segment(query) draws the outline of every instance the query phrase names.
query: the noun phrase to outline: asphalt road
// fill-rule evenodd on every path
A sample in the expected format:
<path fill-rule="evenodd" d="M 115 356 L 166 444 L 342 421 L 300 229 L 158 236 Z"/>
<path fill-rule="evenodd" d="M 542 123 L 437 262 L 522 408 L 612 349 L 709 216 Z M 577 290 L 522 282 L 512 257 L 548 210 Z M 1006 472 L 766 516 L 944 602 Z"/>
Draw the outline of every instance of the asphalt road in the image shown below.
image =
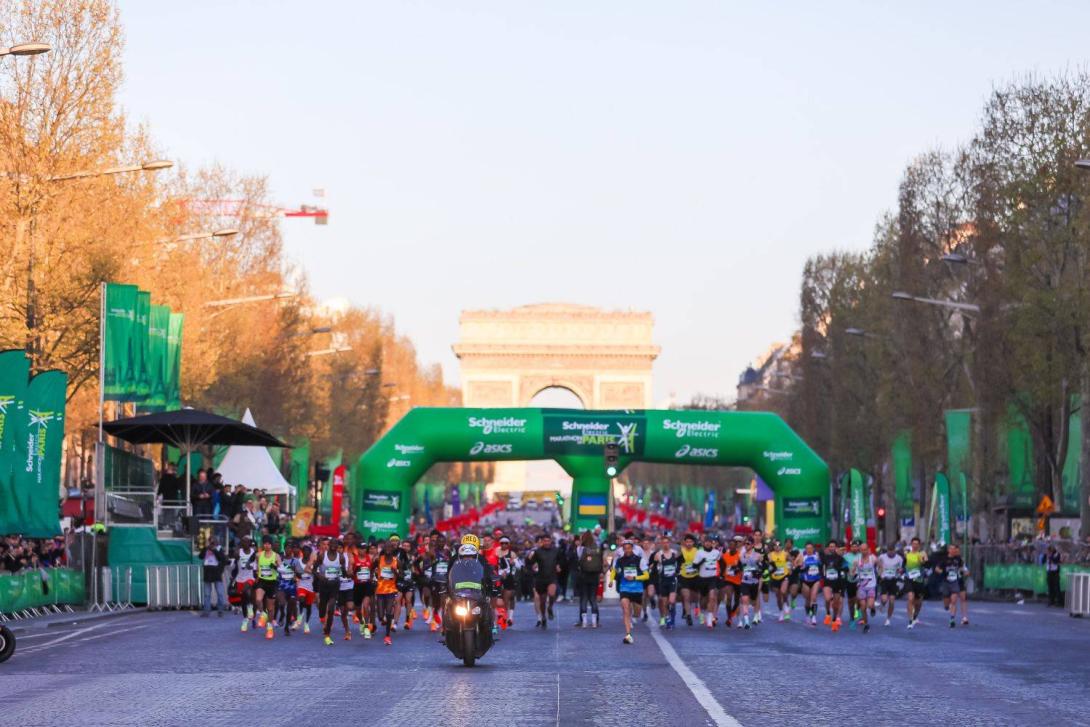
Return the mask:
<path fill-rule="evenodd" d="M 558 605 L 556 626 L 545 633 L 532 628 L 529 605 L 519 603 L 516 625 L 474 669 L 463 668 L 429 632 L 397 632 L 392 648 L 357 637 L 324 648 L 318 632 L 267 641 L 259 633 L 240 634 L 238 617 L 201 619 L 190 613 L 145 613 L 21 634 L 16 655 L 0 668 L 0 724 L 5 725 L 364 725 L 426 725 L 447 724 L 564 725 L 839 724 L 899 724 L 931 721 L 947 725 L 1090 724 L 1090 623 L 1038 605 L 972 604 L 973 626 L 950 630 L 934 602 L 927 602 L 921 628 L 906 631 L 902 608 L 889 629 L 878 625 L 868 634 L 769 622 L 749 631 L 681 627 L 668 633 L 640 625 L 634 646 L 622 645 L 618 608 L 605 605 L 600 630 L 574 630 L 575 608 Z"/>

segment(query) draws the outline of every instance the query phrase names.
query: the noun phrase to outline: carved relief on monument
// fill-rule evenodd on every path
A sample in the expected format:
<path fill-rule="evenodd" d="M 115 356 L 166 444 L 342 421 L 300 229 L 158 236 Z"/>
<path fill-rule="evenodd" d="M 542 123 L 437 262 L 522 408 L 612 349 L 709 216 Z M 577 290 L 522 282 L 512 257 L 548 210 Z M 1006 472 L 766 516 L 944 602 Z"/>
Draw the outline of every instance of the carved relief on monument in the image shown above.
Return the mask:
<path fill-rule="evenodd" d="M 481 407 L 509 407 L 517 405 L 514 398 L 514 382 L 507 381 L 471 380 L 466 382 L 464 392 L 464 402 L 466 406 Z"/>
<path fill-rule="evenodd" d="M 602 382 L 599 386 L 599 403 L 601 408 L 610 409 L 644 408 L 646 402 L 644 386 L 641 382 Z"/>

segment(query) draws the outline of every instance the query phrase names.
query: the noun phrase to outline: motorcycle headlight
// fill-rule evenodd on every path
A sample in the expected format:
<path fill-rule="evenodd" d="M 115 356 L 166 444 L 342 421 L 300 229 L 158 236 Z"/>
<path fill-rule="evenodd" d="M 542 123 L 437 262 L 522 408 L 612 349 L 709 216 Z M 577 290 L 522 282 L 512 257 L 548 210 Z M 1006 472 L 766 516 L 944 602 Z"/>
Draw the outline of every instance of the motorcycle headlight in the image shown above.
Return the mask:
<path fill-rule="evenodd" d="M 456 616 L 460 617 L 464 617 L 469 614 L 469 610 L 463 605 L 459 604 L 454 607 L 454 612 Z"/>

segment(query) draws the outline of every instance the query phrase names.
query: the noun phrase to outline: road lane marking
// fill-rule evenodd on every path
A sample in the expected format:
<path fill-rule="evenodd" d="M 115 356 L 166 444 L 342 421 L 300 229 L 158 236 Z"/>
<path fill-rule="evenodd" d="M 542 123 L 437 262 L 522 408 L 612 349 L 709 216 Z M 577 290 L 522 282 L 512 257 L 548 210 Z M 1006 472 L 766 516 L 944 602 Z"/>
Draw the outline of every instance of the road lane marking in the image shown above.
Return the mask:
<path fill-rule="evenodd" d="M 146 628 L 147 624 L 143 625 L 135 626 L 129 628 L 125 628 L 110 632 L 89 636 L 67 644 L 69 647 L 89 641 L 109 636 L 113 636 Z"/>
<path fill-rule="evenodd" d="M 741 723 L 733 717 L 729 715 L 715 699 L 704 683 L 682 660 L 672 646 L 659 632 L 659 628 L 650 626 L 649 631 L 669 664 L 680 677 L 698 702 L 705 710 L 713 722 L 718 727 L 741 727 Z"/>
<path fill-rule="evenodd" d="M 51 641 L 41 644 L 37 644 L 28 649 L 22 649 L 17 653 L 24 654 L 35 653 L 47 649 L 81 635 L 104 627 L 111 624 L 105 623 L 101 623 L 72 632 L 61 636 Z"/>

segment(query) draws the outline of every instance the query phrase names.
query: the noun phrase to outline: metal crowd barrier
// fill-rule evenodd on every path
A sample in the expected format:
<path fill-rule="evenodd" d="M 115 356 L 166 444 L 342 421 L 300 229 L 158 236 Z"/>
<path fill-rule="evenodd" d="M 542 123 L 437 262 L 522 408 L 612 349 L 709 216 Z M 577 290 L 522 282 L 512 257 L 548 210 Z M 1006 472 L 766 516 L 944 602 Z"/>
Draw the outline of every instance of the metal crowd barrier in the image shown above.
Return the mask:
<path fill-rule="evenodd" d="M 132 566 L 95 567 L 92 572 L 90 602 L 88 610 L 101 612 L 122 610 L 134 608 L 132 600 Z"/>
<path fill-rule="evenodd" d="M 196 608 L 202 606 L 202 564 L 175 564 L 173 565 L 147 566 L 147 608 L 151 610 L 188 608 Z"/>
<path fill-rule="evenodd" d="M 1074 616 L 1090 616 L 1090 573 L 1084 572 L 1070 573 L 1067 594 L 1069 615 Z"/>

